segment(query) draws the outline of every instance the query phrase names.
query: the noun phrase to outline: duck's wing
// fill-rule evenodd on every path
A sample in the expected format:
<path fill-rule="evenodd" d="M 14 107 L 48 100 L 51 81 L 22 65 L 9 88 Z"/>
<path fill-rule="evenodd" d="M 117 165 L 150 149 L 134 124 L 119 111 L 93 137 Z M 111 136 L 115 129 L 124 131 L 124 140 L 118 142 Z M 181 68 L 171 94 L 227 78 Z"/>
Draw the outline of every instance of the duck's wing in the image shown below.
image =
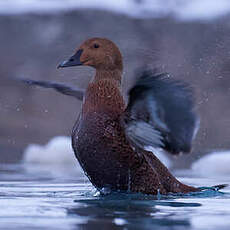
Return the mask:
<path fill-rule="evenodd" d="M 40 81 L 28 79 L 19 79 L 23 82 L 30 85 L 34 85 L 46 88 L 51 88 L 65 95 L 71 96 L 77 98 L 79 100 L 83 100 L 84 94 L 85 93 L 84 90 L 76 88 L 74 88 L 70 86 L 60 83 L 45 81 Z"/>
<path fill-rule="evenodd" d="M 132 145 L 143 148 L 147 146 L 151 146 L 157 148 L 162 148 L 173 154 L 177 154 L 181 152 L 190 152 L 192 141 L 196 134 L 199 127 L 199 119 L 195 112 L 191 88 L 181 81 L 175 81 L 169 78 L 169 74 L 157 74 L 150 71 L 144 71 L 138 78 L 134 86 L 129 92 L 129 99 L 127 107 L 122 117 L 122 124 L 124 127 L 127 138 L 129 139 Z"/>

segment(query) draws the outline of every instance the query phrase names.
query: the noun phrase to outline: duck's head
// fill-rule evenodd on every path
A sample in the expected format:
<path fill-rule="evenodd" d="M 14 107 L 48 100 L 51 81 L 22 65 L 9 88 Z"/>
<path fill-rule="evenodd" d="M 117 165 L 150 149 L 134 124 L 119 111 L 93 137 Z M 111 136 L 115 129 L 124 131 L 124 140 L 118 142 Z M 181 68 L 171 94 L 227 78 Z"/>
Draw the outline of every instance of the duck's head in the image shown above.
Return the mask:
<path fill-rule="evenodd" d="M 92 38 L 87 40 L 78 48 L 77 49 L 74 55 L 72 56 L 67 60 L 61 63 L 58 67 L 59 68 L 69 67 L 74 66 L 90 66 L 96 69 L 97 70 L 117 70 L 122 71 L 123 67 L 121 54 L 117 46 L 111 41 L 107 39 L 103 38 Z"/>

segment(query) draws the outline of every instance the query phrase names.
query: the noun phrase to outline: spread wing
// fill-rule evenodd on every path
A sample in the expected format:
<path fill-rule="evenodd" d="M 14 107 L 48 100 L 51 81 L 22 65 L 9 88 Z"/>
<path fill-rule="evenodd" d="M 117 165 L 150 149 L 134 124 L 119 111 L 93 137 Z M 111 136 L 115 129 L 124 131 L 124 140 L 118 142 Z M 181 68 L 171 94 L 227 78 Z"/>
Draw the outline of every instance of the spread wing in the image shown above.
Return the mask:
<path fill-rule="evenodd" d="M 74 88 L 70 86 L 65 85 L 65 84 L 53 82 L 45 81 L 39 81 L 27 79 L 19 79 L 22 81 L 27 84 L 31 85 L 35 85 L 46 88 L 51 88 L 65 95 L 71 96 L 76 98 L 80 100 L 83 100 L 84 94 L 84 90 L 78 89 L 79 88 Z"/>
<path fill-rule="evenodd" d="M 177 154 L 181 152 L 189 152 L 191 149 L 192 141 L 196 134 L 199 127 L 199 119 L 195 112 L 191 88 L 181 81 L 175 81 L 169 78 L 168 74 L 157 74 L 150 71 L 144 71 L 138 78 L 134 86 L 129 92 L 129 102 L 122 118 L 122 123 L 125 129 L 126 135 L 132 145 L 142 148 L 149 146 L 157 148 L 162 148 L 173 154 Z"/>

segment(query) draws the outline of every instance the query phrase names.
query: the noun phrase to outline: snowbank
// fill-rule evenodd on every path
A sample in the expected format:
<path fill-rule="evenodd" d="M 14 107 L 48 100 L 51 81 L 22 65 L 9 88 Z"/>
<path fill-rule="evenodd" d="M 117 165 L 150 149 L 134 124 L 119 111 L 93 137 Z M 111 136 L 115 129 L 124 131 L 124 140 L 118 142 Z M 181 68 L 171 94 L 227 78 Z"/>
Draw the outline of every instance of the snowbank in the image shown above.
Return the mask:
<path fill-rule="evenodd" d="M 230 176 L 230 151 L 222 151 L 218 152 L 213 152 L 200 158 L 199 160 L 195 161 L 192 165 L 192 169 L 195 174 L 202 176 L 210 177 L 211 176 L 220 176 L 224 177 L 226 176 Z"/>

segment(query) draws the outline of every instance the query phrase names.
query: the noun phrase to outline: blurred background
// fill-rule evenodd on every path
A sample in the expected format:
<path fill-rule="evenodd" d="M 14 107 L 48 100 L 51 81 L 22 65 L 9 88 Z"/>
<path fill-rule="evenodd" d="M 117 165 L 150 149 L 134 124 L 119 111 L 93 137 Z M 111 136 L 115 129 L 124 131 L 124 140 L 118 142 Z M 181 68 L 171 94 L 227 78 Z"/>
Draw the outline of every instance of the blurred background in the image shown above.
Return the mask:
<path fill-rule="evenodd" d="M 59 62 L 70 56 L 81 42 L 90 37 L 105 37 L 114 41 L 120 47 L 124 60 L 124 71 L 123 88 L 125 93 L 132 84 L 136 69 L 144 66 L 157 67 L 162 71 L 168 72 L 176 79 L 181 79 L 192 85 L 194 89 L 197 107 L 201 120 L 201 126 L 194 144 L 193 154 L 183 156 L 173 160 L 176 167 L 188 167 L 194 160 L 211 151 L 230 150 L 230 26 L 230 1 L 223 0 L 109 0 L 0 0 L 0 163 L 13 163 L 18 162 L 22 159 L 24 150 L 30 143 L 44 145 L 53 137 L 62 135 L 69 136 L 79 111 L 81 103 L 75 99 L 62 95 L 50 90 L 26 86 L 13 79 L 22 77 L 37 80 L 45 80 L 63 82 L 85 89 L 93 74 L 93 70 L 85 67 L 71 68 L 60 70 L 55 69 Z"/>

